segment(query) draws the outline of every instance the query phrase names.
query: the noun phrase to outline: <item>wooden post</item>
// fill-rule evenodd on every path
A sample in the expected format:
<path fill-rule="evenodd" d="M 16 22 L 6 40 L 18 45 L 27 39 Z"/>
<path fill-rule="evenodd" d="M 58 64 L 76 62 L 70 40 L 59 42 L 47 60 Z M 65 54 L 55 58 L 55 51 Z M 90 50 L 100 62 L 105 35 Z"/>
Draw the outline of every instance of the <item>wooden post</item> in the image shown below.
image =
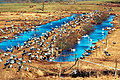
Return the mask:
<path fill-rule="evenodd" d="M 76 55 L 75 53 L 75 63 L 76 61 L 77 53 Z"/>
<path fill-rule="evenodd" d="M 106 38 L 106 48 L 107 46 L 107 36 Z"/>
<path fill-rule="evenodd" d="M 77 66 L 79 70 L 79 58 L 78 60 L 78 65 Z"/>
<path fill-rule="evenodd" d="M 59 75 L 60 78 L 61 75 L 61 65 L 60 63 Z"/>
<path fill-rule="evenodd" d="M 97 55 L 98 49 L 98 48 L 97 46 L 96 53 Z"/>
<path fill-rule="evenodd" d="M 102 52 L 104 48 L 103 44 L 102 43 Z"/>
<path fill-rule="evenodd" d="M 117 74 L 117 57 L 116 59 L 115 62 L 116 60 L 115 71 L 115 77 Z"/>
<path fill-rule="evenodd" d="M 20 69 L 20 80 L 22 80 L 22 73 Z"/>
<path fill-rule="evenodd" d="M 74 0 L 74 4 L 77 2 Z"/>
<path fill-rule="evenodd" d="M 23 65 L 23 61 L 21 64 L 20 75 L 20 80 L 22 80 L 22 74 L 21 70 Z"/>
<path fill-rule="evenodd" d="M 44 0 L 43 1 L 42 11 L 44 11 Z"/>
<path fill-rule="evenodd" d="M 63 48 L 62 45 L 62 40 L 61 43 L 61 50 Z"/>
<path fill-rule="evenodd" d="M 1 63 L 0 64 L 0 68 L 2 68 Z M 3 76 L 2 73 L 1 71 L 1 76 Z"/>
<path fill-rule="evenodd" d="M 101 45 L 99 48 L 99 56 L 100 54 L 101 50 L 100 52 Z M 96 54 L 96 56 L 97 56 L 97 55 Z"/>

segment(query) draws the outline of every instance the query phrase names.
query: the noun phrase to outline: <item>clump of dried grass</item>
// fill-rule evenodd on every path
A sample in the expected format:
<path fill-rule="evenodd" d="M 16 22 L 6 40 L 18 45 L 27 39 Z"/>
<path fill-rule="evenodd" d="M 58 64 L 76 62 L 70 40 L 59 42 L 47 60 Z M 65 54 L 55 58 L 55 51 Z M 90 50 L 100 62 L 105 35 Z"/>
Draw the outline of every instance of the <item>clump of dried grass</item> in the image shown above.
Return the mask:
<path fill-rule="evenodd" d="M 70 48 L 73 48 L 77 42 L 78 38 L 82 38 L 80 37 L 84 35 L 84 34 L 88 34 L 92 31 L 96 29 L 90 24 L 86 25 L 84 25 L 83 28 L 84 29 L 80 31 L 79 29 L 77 32 L 77 30 L 73 32 L 69 33 L 69 37 L 67 36 L 62 37 L 62 39 L 58 38 L 57 41 L 57 46 L 60 48 L 58 49 L 66 50 L 70 50 Z"/>
<path fill-rule="evenodd" d="M 94 16 L 94 20 L 96 24 L 100 24 L 104 21 L 107 20 L 110 15 L 108 14 L 110 13 L 101 12 L 97 12 L 97 15 Z"/>

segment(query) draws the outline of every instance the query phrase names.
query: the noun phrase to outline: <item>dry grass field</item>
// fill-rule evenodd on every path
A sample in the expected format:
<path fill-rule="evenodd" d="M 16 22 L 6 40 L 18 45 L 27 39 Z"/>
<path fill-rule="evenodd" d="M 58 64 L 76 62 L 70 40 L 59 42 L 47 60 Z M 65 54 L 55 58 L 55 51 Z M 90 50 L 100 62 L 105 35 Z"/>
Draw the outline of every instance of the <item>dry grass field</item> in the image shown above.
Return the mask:
<path fill-rule="evenodd" d="M 103 1 L 83 1 L 77 2 L 74 4 L 71 3 L 73 2 L 57 2 L 45 3 L 44 6 L 44 12 L 48 12 L 59 11 L 89 11 L 93 10 L 102 9 L 102 6 L 98 5 L 101 4 L 106 4 L 105 1 L 105 0 Z M 41 10 L 43 6 L 42 7 L 43 3 L 7 3 L 5 4 L 0 4 L 0 12 L 21 12 L 19 11 L 23 12 L 25 11 L 28 12 L 42 12 Z M 118 11 L 119 8 L 115 7 L 114 9 Z M 31 6 L 33 7 L 30 7 Z"/>
<path fill-rule="evenodd" d="M 117 76 L 114 76 L 114 69 L 107 68 L 105 67 L 92 64 L 83 61 L 79 61 L 75 67 L 73 67 L 73 70 L 67 71 L 65 72 L 67 73 L 62 72 L 66 69 L 67 69 L 73 65 L 74 65 L 75 62 L 55 62 L 37 61 L 33 61 L 33 63 L 29 65 L 32 66 L 33 66 L 37 68 L 38 69 L 32 68 L 30 66 L 30 72 L 29 72 L 22 70 L 19 72 L 17 72 L 17 68 L 5 69 L 3 69 L 3 63 L 0 64 L 0 80 L 20 80 L 18 79 L 25 80 L 119 80 L 120 75 L 120 71 L 118 69 L 117 74 Z M 116 6 L 120 5 L 120 4 L 116 4 L 106 3 L 106 1 L 112 1 L 110 0 L 105 0 L 103 1 L 84 1 L 76 2 L 76 4 L 71 4 L 67 2 L 60 2 L 62 3 L 55 2 L 49 3 L 45 3 L 44 7 L 44 11 L 42 11 L 42 4 L 44 3 L 12 3 L 0 4 L 0 28 L 4 28 L 4 22 L 9 19 L 18 19 L 23 13 L 25 16 L 33 16 L 33 19 L 39 16 L 39 18 L 43 17 L 43 20 L 47 15 L 48 17 L 50 13 L 56 17 L 59 12 L 66 13 L 84 13 L 93 11 L 98 10 L 105 11 L 110 9 L 109 5 L 113 5 L 111 8 L 114 10 L 109 12 L 109 13 L 113 13 L 119 15 L 120 15 L 120 7 L 114 7 L 114 5 L 118 5 Z M 89 57 L 85 57 L 84 61 L 85 60 L 90 61 L 96 63 L 100 63 L 98 64 L 109 66 L 115 68 L 116 63 L 115 62 L 116 58 L 117 60 L 117 68 L 120 69 L 120 28 L 118 28 L 120 26 L 120 16 L 116 16 L 116 17 L 112 23 L 117 23 L 114 27 L 118 29 L 115 29 L 117 30 L 109 32 L 112 34 L 108 34 L 108 35 L 105 40 L 100 41 L 96 43 L 96 46 L 100 46 L 100 49 L 98 48 L 95 50 L 93 52 Z M 68 74 L 70 73 L 74 70 L 78 69 L 82 74 L 82 70 L 84 74 L 90 73 L 90 76 L 84 75 L 81 77 L 79 76 L 75 78 L 73 78 Z M 62 75 L 65 76 L 66 74 L 66 77 L 58 77 L 58 76 L 60 69 L 60 63 L 61 65 Z M 110 54 L 112 56 L 106 56 L 104 52 L 104 49 L 107 48 L 107 50 Z M 105 42 L 107 38 L 107 45 L 102 43 L 102 41 Z M 50 71 L 39 70 L 41 69 L 45 69 Z M 48 74 L 50 73 L 48 72 L 51 71 L 56 73 L 54 73 Z M 108 73 L 107 74 L 103 71 L 108 71 Z M 117 43 L 113 45 L 113 41 Z M 94 74 L 91 73 L 93 70 Z M 31 9 L 30 6 L 33 6 Z M 108 5 L 104 5 L 104 4 L 108 4 Z M 18 14 L 20 15 L 15 15 Z M 116 0 L 118 1 L 120 0 Z"/>

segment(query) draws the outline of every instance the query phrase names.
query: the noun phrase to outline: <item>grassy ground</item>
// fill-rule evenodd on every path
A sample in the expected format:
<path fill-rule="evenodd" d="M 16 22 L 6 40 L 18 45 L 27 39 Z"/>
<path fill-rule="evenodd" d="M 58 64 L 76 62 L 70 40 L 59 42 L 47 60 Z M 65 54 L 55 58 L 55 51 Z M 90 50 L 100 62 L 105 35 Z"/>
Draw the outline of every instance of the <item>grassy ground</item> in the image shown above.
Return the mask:
<path fill-rule="evenodd" d="M 81 2 L 76 2 L 76 4 L 71 4 L 73 5 L 68 4 L 68 2 L 64 2 L 58 3 L 59 2 L 54 3 L 56 2 L 49 3 L 45 3 L 45 8 L 44 6 L 45 9 L 44 10 L 45 12 L 60 11 L 66 11 L 64 10 L 71 11 L 89 11 L 93 10 L 100 9 L 103 7 L 95 4 L 100 3 L 104 3 L 105 1 L 104 2 L 102 1 L 79 1 Z M 42 10 L 41 10 L 43 6 L 41 5 L 44 3 L 7 3 L 5 4 L 0 4 L 0 11 L 3 12 L 16 12 L 20 11 L 35 12 L 42 12 Z M 119 9 L 115 7 L 114 9 L 116 10 L 120 10 Z M 30 8 L 31 4 L 33 6 L 34 7 Z M 108 0 L 106 1 L 111 1 L 112 0 Z M 91 5 L 92 4 L 94 5 Z"/>
<path fill-rule="evenodd" d="M 77 2 L 77 4 L 75 5 L 66 5 L 66 3 L 49 3 L 51 4 L 45 3 L 45 11 L 43 12 L 47 12 L 62 11 L 70 11 L 70 12 L 74 11 L 89 12 L 94 10 L 99 9 L 103 10 L 103 6 L 101 6 L 94 4 L 92 5 L 88 3 L 100 3 L 104 4 L 104 2 L 98 1 L 84 1 L 82 2 Z M 117 56 L 118 58 L 118 68 L 120 68 L 119 65 L 120 65 L 119 62 L 120 61 L 119 56 L 120 53 L 117 51 L 120 51 L 120 49 L 118 49 L 119 45 L 119 41 L 118 41 L 120 37 L 117 33 L 116 31 L 115 34 L 109 38 L 109 41 L 108 46 L 111 46 L 108 49 L 109 53 L 111 50 L 111 55 L 112 55 L 109 60 L 107 57 L 104 57 L 100 58 L 102 57 L 98 57 L 102 55 L 98 54 L 97 55 L 96 57 L 96 52 L 91 55 L 89 55 L 91 56 L 85 59 L 91 61 L 98 63 L 104 64 L 105 65 L 115 67 L 115 62 L 114 57 Z M 0 12 L 16 12 L 20 11 L 35 12 L 42 12 L 42 3 L 9 3 L 5 4 L 0 4 Z M 64 78 L 57 78 L 53 76 L 51 77 L 40 77 L 44 75 L 40 75 L 40 73 L 36 73 L 37 71 L 38 70 L 34 71 L 32 69 L 32 72 L 25 72 L 25 70 L 22 74 L 23 76 L 21 77 L 26 77 L 30 79 L 38 78 L 36 79 L 41 80 L 49 80 L 50 78 L 54 80 L 58 79 L 59 80 L 71 80 L 71 77 L 66 78 L 62 79 Z M 18 74 L 15 69 L 9 70 L 11 69 L 6 70 L 0 69 L 1 74 L 0 78 L 3 77 L 5 77 L 6 80 L 9 79 L 14 78 L 14 80 L 15 80 L 16 74 L 18 78 L 20 75 L 19 71 Z M 39 62 L 33 62 L 36 64 L 30 64 L 33 65 L 37 67 L 38 67 L 38 64 L 40 68 L 53 69 L 57 69 L 55 70 L 59 71 L 59 65 L 61 63 L 49 63 L 51 64 L 47 63 Z M 105 70 L 105 68 L 82 62 L 80 62 L 79 69 L 80 70 L 88 70 L 86 69 L 92 70 L 96 69 L 97 73 L 98 72 L 101 70 Z M 115 78 L 112 77 L 114 76 L 100 76 L 102 77 L 98 77 L 97 80 L 108 80 L 117 79 Z M 63 66 L 64 65 L 68 67 L 65 67 L 65 69 L 66 69 L 75 63 L 73 62 L 64 62 L 66 63 L 62 63 L 62 72 L 64 68 Z M 120 8 L 118 7 L 111 7 L 115 10 L 110 12 L 119 12 L 120 10 Z M 94 77 L 90 77 L 89 79 L 88 78 L 84 78 L 85 80 L 96 80 Z M 113 48 L 112 43 L 112 42 L 113 38 L 116 43 L 117 41 L 117 43 Z M 104 58 L 105 58 L 110 61 L 108 61 L 100 61 L 104 59 L 105 60 Z M 103 51 L 104 50 L 100 49 L 101 50 L 101 54 L 104 55 Z M 82 79 L 84 79 L 79 77 L 80 78 L 76 78 L 76 80 Z M 112 0 L 103 0 L 106 1 L 114 1 Z M 33 5 L 33 6 L 31 9 L 30 6 Z M 100 53 L 98 51 L 100 50 L 97 50 L 97 53 Z M 115 56 L 114 53 L 115 53 L 118 52 Z M 3 67 L 4 66 L 0 66 L 2 69 Z M 1 15 L 0 16 L 4 16 L 3 17 L 5 16 Z M 101 43 L 100 43 L 101 45 L 103 44 Z M 117 39 L 115 38 L 118 37 Z M 110 77 L 109 79 L 107 78 Z M 42 64 L 42 68 L 41 66 Z M 57 65 L 58 67 L 56 67 Z M 27 78 L 26 80 L 28 80 Z"/>

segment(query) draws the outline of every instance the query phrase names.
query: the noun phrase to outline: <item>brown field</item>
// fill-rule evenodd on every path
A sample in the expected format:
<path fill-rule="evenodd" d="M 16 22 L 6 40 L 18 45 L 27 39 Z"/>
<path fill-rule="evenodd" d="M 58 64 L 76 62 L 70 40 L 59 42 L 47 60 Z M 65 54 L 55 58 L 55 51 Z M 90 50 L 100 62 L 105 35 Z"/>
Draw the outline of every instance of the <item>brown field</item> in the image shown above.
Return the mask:
<path fill-rule="evenodd" d="M 3 69 L 3 63 L 0 64 L 0 70 L 1 74 L 0 76 L 0 80 L 20 80 L 18 79 L 25 80 L 81 80 L 79 79 L 86 80 L 119 80 L 120 75 L 120 71 L 118 69 L 117 74 L 117 76 L 114 76 L 114 69 L 107 68 L 102 66 L 100 66 L 86 62 L 79 60 L 79 65 L 78 63 L 70 70 L 67 70 L 76 62 L 56 62 L 38 61 L 32 60 L 32 63 L 30 64 L 27 63 L 23 69 L 19 72 L 17 72 L 18 67 L 9 69 Z M 7 20 L 14 19 L 14 20 L 23 19 L 23 20 L 27 17 L 28 17 L 34 21 L 37 16 L 40 20 L 45 19 L 51 15 L 52 15 L 56 18 L 57 15 L 60 15 L 60 10 L 63 14 L 65 18 L 67 16 L 69 15 L 64 15 L 64 13 L 84 13 L 93 11 L 97 9 L 101 9 L 99 10 L 104 11 L 106 10 L 102 8 L 105 3 L 100 1 L 96 3 L 101 3 L 103 4 L 101 5 L 94 4 L 97 2 L 96 1 L 92 2 L 87 2 L 89 3 L 82 2 L 78 2 L 77 5 L 66 5 L 66 3 L 57 3 L 45 4 L 45 9 L 43 14 L 39 5 L 43 5 L 41 4 L 36 3 L 16 4 L 18 3 L 0 4 L 1 5 L 0 8 L 1 11 L 0 16 L 0 28 L 3 28 L 11 25 L 11 23 L 9 23 L 6 25 L 4 25 Z M 119 10 L 120 12 L 120 7 L 118 6 L 114 6 L 115 4 L 111 4 L 107 3 L 109 4 L 108 6 L 104 6 L 108 11 L 109 7 L 112 7 L 113 11 L 112 11 L 108 13 L 112 13 L 117 14 L 115 19 L 114 20 L 112 23 L 115 25 L 113 26 L 117 29 L 114 31 L 109 31 L 110 34 L 107 36 L 105 40 L 100 41 L 96 43 L 96 46 L 100 46 L 100 49 L 98 48 L 92 52 L 92 53 L 89 57 L 85 57 L 84 61 L 85 60 L 100 64 L 115 68 L 116 63 L 115 62 L 116 58 L 117 60 L 117 68 L 120 69 L 120 47 L 120 28 L 118 28 L 120 24 L 120 16 L 117 16 L 118 15 L 120 15 Z M 71 73 L 77 69 L 81 72 L 82 71 L 85 73 L 90 73 L 90 75 L 88 78 L 86 75 L 81 77 L 72 78 L 71 75 L 72 77 Z M 108 48 L 107 50 L 111 56 L 106 56 L 103 49 Z M 60 69 L 60 63 L 61 65 L 61 70 L 62 76 L 65 76 L 65 78 L 61 77 L 58 77 Z M 24 71 L 24 70 L 28 65 L 32 67 L 29 67 L 29 71 Z M 105 42 L 107 38 L 107 45 L 102 43 L 102 41 Z M 23 22 L 13 22 L 16 24 L 20 24 Z M 36 5 L 32 8 L 29 8 L 30 5 Z M 109 71 L 109 73 L 105 74 L 104 71 Z M 41 13 L 35 13 L 35 11 L 41 12 Z M 8 36 L 8 34 L 6 35 L 4 35 L 0 36 L 0 37 L 4 36 Z M 25 11 L 25 13 L 21 13 L 21 11 Z M 33 24 L 38 24 L 37 21 Z M 17 53 L 19 53 L 19 56 L 22 52 L 23 51 Z M 92 75 L 91 71 L 92 72 L 93 70 L 94 74 Z M 116 44 L 112 44 L 114 43 L 112 41 L 116 42 Z M 21 15 L 24 15 L 24 17 L 21 17 Z M 65 72 L 63 71 L 66 70 L 68 71 Z M 14 34 L 9 34 L 11 35 L 13 35 Z M 109 6 L 110 5 L 111 5 L 113 6 Z"/>

